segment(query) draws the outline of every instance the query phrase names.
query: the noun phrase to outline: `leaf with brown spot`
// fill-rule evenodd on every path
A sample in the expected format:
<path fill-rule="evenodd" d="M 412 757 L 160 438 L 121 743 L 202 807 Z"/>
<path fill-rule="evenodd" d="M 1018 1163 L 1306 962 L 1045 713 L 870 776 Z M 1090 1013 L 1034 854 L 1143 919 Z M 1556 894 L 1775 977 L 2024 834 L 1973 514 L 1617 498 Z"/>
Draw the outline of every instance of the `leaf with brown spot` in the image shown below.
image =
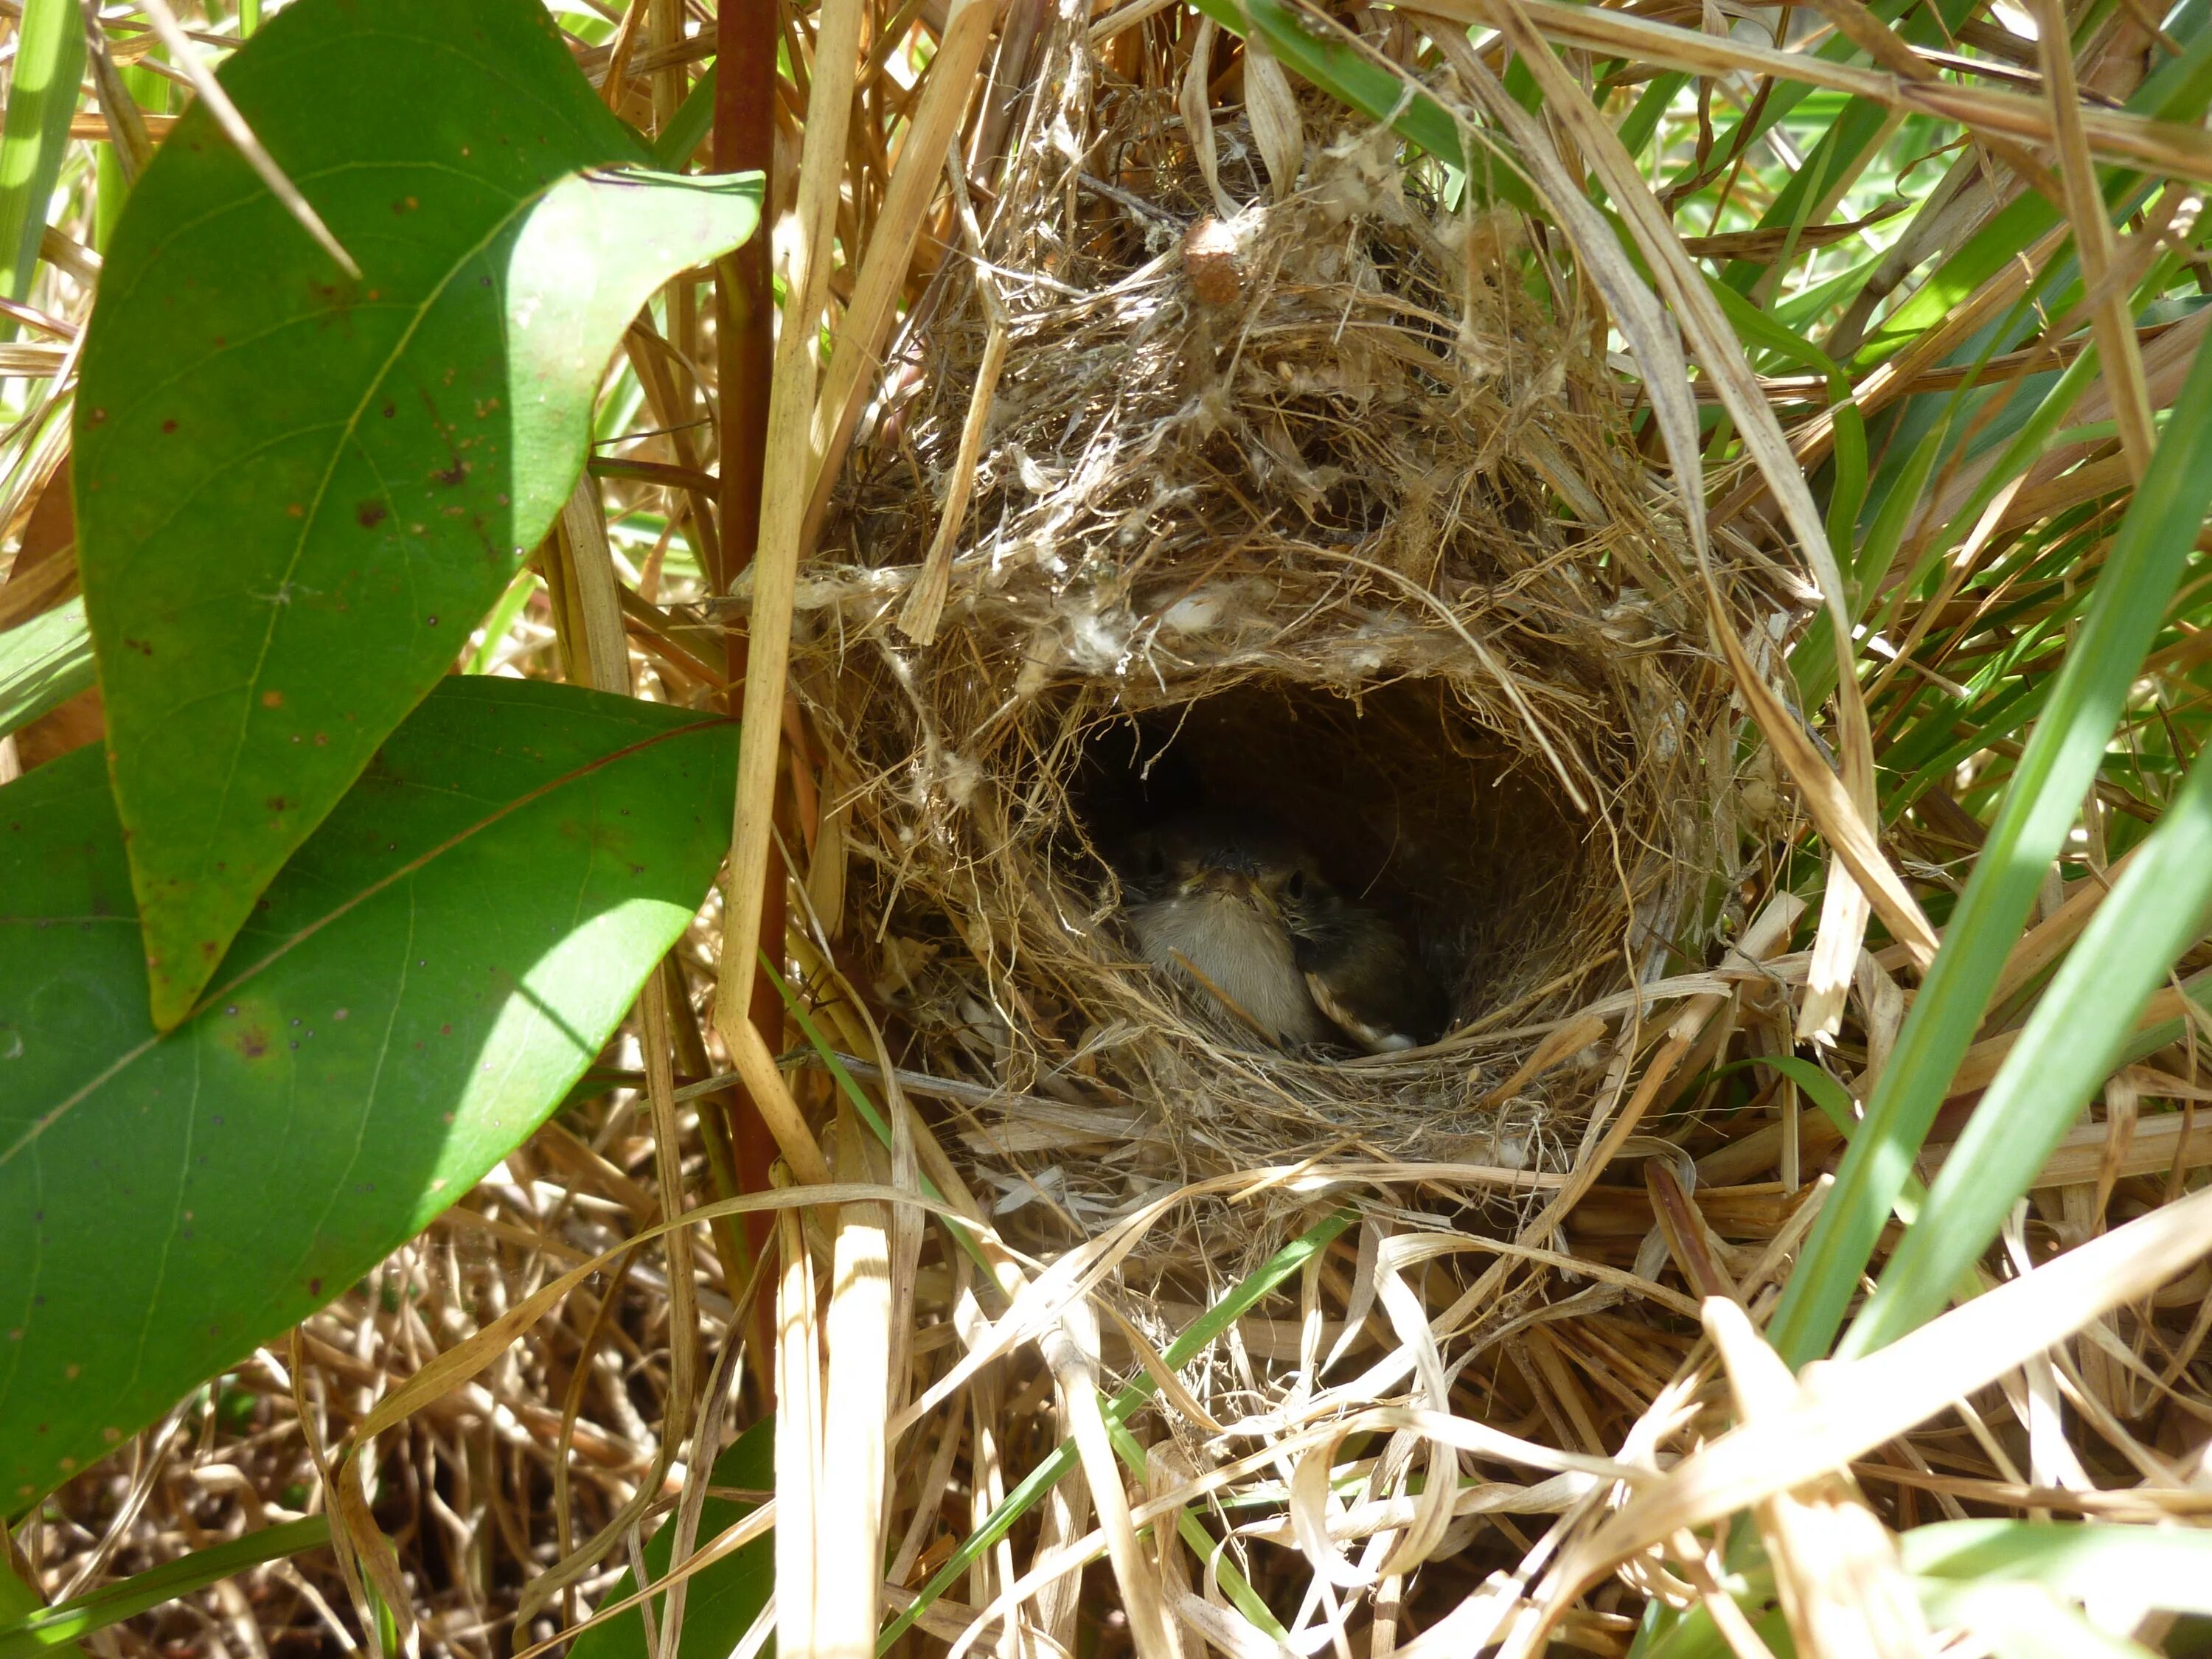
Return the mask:
<path fill-rule="evenodd" d="M 76 453 L 83 584 L 110 726 L 116 793 L 155 969 L 149 990 L 158 1025 L 181 1019 L 206 981 L 205 939 L 227 946 L 261 890 L 353 782 L 371 753 L 451 665 L 453 629 L 487 611 L 550 525 L 582 466 L 599 374 L 638 308 L 665 280 L 744 240 L 758 214 L 753 179 L 674 179 L 636 171 L 647 153 L 599 100 L 534 0 L 296 0 L 226 62 L 221 82 L 269 153 L 362 266 L 360 281 L 345 278 L 196 104 L 133 190 L 109 252 L 85 344 Z M 294 805 L 274 821 L 255 805 L 277 792 Z"/>

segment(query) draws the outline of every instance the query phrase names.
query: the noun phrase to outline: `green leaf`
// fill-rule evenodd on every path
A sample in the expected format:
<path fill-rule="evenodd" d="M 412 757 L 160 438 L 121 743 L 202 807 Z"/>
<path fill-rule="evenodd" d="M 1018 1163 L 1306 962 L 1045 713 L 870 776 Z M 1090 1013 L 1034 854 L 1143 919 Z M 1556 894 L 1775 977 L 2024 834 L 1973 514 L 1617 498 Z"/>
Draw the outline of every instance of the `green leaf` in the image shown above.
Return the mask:
<path fill-rule="evenodd" d="M 1256 33 L 1285 65 L 1346 106 L 1377 121 L 1388 122 L 1397 133 L 1453 166 L 1467 165 L 1455 119 L 1433 98 L 1417 91 L 1408 95 L 1408 82 L 1361 54 L 1343 39 L 1317 33 L 1280 0 L 1191 0 L 1194 8 L 1239 38 Z M 1525 196 L 1516 179 L 1504 194 Z"/>
<path fill-rule="evenodd" d="M 665 707 L 535 682 L 458 676 L 441 682 L 262 900 L 192 1017 L 165 1037 L 151 1027 L 122 839 L 98 750 L 78 750 L 0 789 L 0 1500 L 13 1510 L 118 1443 L 191 1388 L 317 1309 L 447 1207 L 550 1113 L 628 1009 L 641 978 L 688 924 L 726 848 L 736 728 Z"/>
<path fill-rule="evenodd" d="M 28 0 L 22 10 L 0 143 L 0 294 L 20 302 L 29 294 L 87 58 L 83 17 L 78 0 Z M 14 323 L 0 319 L 0 338 L 13 337 Z"/>
<path fill-rule="evenodd" d="M 2159 1659 L 2150 1650 L 2092 1623 L 2078 1610 L 2033 1586 L 2015 1586 L 1994 1590 L 1969 1584 L 1945 1587 L 1929 1599 L 1930 1622 L 1966 1626 L 1984 1643 L 1996 1659 Z"/>
<path fill-rule="evenodd" d="M 1886 1346 L 1942 1311 L 1954 1285 L 1996 1236 L 2011 1206 L 2031 1186 L 2093 1092 L 2121 1060 L 2143 1006 L 2182 952 L 2198 938 L 2212 890 L 2212 762 L 2201 758 L 2070 951 L 1930 1188 L 1927 1201 L 1882 1274 L 1875 1293 L 1838 1346 L 1846 1358 Z"/>
<path fill-rule="evenodd" d="M 2099 1522 L 2062 1524 L 1984 1519 L 1930 1524 L 1909 1530 L 1899 1537 L 1900 1559 L 1906 1571 L 1923 1580 L 1923 1595 L 1944 1584 L 1985 1587 L 2002 1583 L 2032 1583 L 2059 1596 L 2114 1598 L 2170 1611 L 2212 1615 L 2212 1533 Z"/>
<path fill-rule="evenodd" d="M 1871 331 L 1854 360 L 1856 367 L 1869 367 L 1942 323 L 1949 313 L 1999 269 L 2060 220 L 2059 209 L 2032 191 L 2012 200 L 1938 264 L 1927 279 Z M 2185 56 L 2166 60 L 2136 88 L 2121 107 L 2154 118 L 2194 125 L 2212 101 L 2212 29 L 2207 29 L 2204 0 L 2190 0 L 2167 20 L 2167 33 L 2185 43 Z M 2098 169 L 2104 198 L 2124 215 L 2141 201 L 2142 174 L 2110 167 Z"/>
<path fill-rule="evenodd" d="M 663 173 L 679 173 L 687 170 L 692 158 L 711 132 L 718 81 L 718 64 L 711 62 L 655 138 L 653 149 L 653 165 Z"/>
<path fill-rule="evenodd" d="M 17 1572 L 9 1552 L 0 1551 L 0 1627 L 41 1612 L 46 1605 L 40 1595 Z M 72 1656 L 76 1659 L 89 1659 L 83 1648 L 74 1644 L 60 1644 L 42 1650 L 44 1659 L 53 1659 L 57 1654 Z"/>
<path fill-rule="evenodd" d="M 92 649 L 81 597 L 0 634 L 0 737 L 17 730 L 92 685 L 94 678 Z"/>
<path fill-rule="evenodd" d="M 2043 880 L 2075 820 L 2212 498 L 2212 353 L 2199 353 L 2095 583 L 2093 597 L 2022 755 L 1936 959 L 1900 1030 L 1899 1039 L 1770 1324 L 1770 1340 L 1794 1366 L 1820 1357 L 1832 1340 L 1899 1194 Z"/>
<path fill-rule="evenodd" d="M 331 1538 L 328 1516 L 317 1516 L 252 1531 L 176 1559 L 0 1626 L 0 1659 L 44 1659 L 82 1637 L 212 1585 L 249 1567 L 326 1545 Z"/>
<path fill-rule="evenodd" d="M 721 1659 L 733 1652 L 767 1601 L 774 1585 L 774 1535 L 771 1530 L 696 1572 L 689 1578 L 678 1652 L 680 1659 Z M 751 1491 L 773 1490 L 773 1418 L 752 1425 L 714 1462 L 710 1481 L 714 1486 Z M 582 1633 L 569 1650 L 569 1659 L 649 1659 L 643 1619 L 634 1608 Z M 751 1503 L 709 1497 L 703 1504 L 695 1545 L 703 1545 L 754 1510 Z M 646 1546 L 644 1553 L 650 1581 L 657 1584 L 668 1571 L 673 1540 L 672 1529 L 665 1526 Z M 625 1571 L 602 1599 L 610 1605 L 635 1592 L 635 1574 Z M 774 1638 L 761 1649 L 761 1659 L 775 1659 Z"/>
<path fill-rule="evenodd" d="M 259 137 L 365 271 L 357 283 L 334 269 L 199 106 L 185 114 L 133 192 L 105 269 L 76 406 L 76 469 L 82 575 L 107 708 L 115 789 L 146 932 L 155 1021 L 167 1029 L 189 1009 L 263 888 L 342 795 L 386 735 L 446 671 L 560 508 L 583 464 L 594 388 L 623 330 L 665 279 L 743 240 L 757 218 L 757 180 L 680 179 L 597 170 L 646 156 L 574 67 L 544 10 L 530 0 L 297 0 L 232 58 L 222 80 Z"/>

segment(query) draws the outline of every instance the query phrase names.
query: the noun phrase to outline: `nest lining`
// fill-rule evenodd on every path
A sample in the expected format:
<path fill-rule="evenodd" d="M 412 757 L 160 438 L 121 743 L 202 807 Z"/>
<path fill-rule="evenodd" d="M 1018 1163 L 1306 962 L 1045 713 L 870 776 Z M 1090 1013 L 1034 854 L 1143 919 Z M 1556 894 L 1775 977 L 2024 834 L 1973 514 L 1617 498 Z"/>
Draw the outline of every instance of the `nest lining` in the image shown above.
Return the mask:
<path fill-rule="evenodd" d="M 1009 1091 L 1009 1105 L 969 1125 L 985 1183 L 1088 1230 L 1172 1180 L 1351 1148 L 1379 1158 L 1556 1166 L 1597 1079 L 1571 1064 L 1495 1098 L 1547 1024 L 1650 972 L 1716 876 L 1732 760 L 1724 683 L 1684 619 L 1645 596 L 1681 541 L 1637 466 L 1619 396 L 1567 290 L 1530 298 L 1543 258 L 1510 214 L 1464 215 L 1407 195 L 1389 145 L 1358 131 L 1309 147 L 1300 188 L 1210 233 L 1232 256 L 1233 294 L 1197 272 L 1172 227 L 1200 222 L 1214 199 L 1159 90 L 1102 82 L 1078 31 L 1063 30 L 1035 98 L 1068 136 L 1020 147 L 979 262 L 954 260 L 921 306 L 908 360 L 846 467 L 820 556 L 802 579 L 793 673 L 845 787 L 852 933 L 872 943 L 876 983 L 902 1018 L 908 1065 Z M 1257 804 L 1402 925 L 1451 992 L 1458 1024 L 1518 1033 L 1377 1062 L 1265 1054 L 1214 1008 L 1145 969 L 1119 917 L 1111 844 L 1148 817 L 1211 796 Z M 935 638 L 917 644 L 898 623 L 936 533 L 995 313 L 1008 334 Z M 1014 1094 L 1065 1102 L 1025 1125 Z"/>

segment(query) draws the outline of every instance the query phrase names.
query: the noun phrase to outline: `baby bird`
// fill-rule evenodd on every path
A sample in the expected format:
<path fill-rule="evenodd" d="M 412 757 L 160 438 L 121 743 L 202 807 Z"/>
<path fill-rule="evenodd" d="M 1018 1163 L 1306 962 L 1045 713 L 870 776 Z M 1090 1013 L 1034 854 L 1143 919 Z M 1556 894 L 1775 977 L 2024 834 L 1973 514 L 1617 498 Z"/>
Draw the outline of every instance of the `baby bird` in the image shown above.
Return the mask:
<path fill-rule="evenodd" d="M 1297 851 L 1261 827 L 1212 816 L 1183 818 L 1136 839 L 1127 884 L 1133 899 L 1127 912 L 1144 955 L 1156 967 L 1196 983 L 1279 1048 L 1291 1049 L 1325 1040 L 1329 1033 L 1298 965 L 1285 919 L 1285 905 L 1297 903 L 1315 875 Z"/>
<path fill-rule="evenodd" d="M 1357 1044 L 1373 1054 L 1413 1048 L 1434 1038 L 1443 1024 L 1441 1000 L 1397 929 L 1380 913 L 1342 896 L 1317 878 L 1305 880 L 1285 909 L 1295 959 L 1312 999 L 1322 1013 Z"/>
<path fill-rule="evenodd" d="M 1400 933 L 1380 913 L 1343 896 L 1328 884 L 1310 856 L 1286 839 L 1257 823 L 1212 814 L 1182 818 L 1136 840 L 1128 884 L 1134 902 L 1127 912 L 1148 962 L 1198 984 L 1279 1048 L 1290 1049 L 1330 1040 L 1338 1031 L 1370 1054 L 1403 1050 L 1429 1040 L 1441 1025 L 1440 1000 Z"/>

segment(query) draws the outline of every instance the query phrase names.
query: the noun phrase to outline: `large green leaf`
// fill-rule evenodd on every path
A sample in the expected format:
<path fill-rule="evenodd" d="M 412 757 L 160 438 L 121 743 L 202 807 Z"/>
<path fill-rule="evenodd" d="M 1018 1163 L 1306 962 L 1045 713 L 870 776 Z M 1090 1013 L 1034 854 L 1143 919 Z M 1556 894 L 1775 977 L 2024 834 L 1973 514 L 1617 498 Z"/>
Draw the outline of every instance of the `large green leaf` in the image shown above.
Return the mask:
<path fill-rule="evenodd" d="M 769 1532 L 695 1572 L 688 1581 L 678 1659 L 722 1659 L 734 1652 L 769 1597 L 775 1581 L 773 1534 Z M 717 1458 L 711 1471 L 712 1486 L 760 1492 L 773 1491 L 774 1419 L 756 1422 Z M 583 1632 L 569 1650 L 570 1659 L 650 1659 L 644 1620 L 635 1608 Z M 737 1499 L 709 1498 L 703 1504 L 693 1543 L 702 1546 L 748 1514 L 756 1505 Z M 649 1582 L 659 1584 L 669 1570 L 673 1543 L 672 1527 L 664 1527 L 644 1547 Z M 634 1574 L 625 1571 L 602 1597 L 603 1606 L 625 1600 L 636 1589 Z M 775 1659 L 775 1647 L 772 1636 L 760 1650 L 760 1659 Z"/>
<path fill-rule="evenodd" d="M 0 1503 L 15 1509 L 149 1422 L 183 1392 L 321 1305 L 456 1199 L 549 1113 L 623 1016 L 644 975 L 689 922 L 725 848 L 736 728 L 678 710 L 563 687 L 458 676 L 441 682 L 262 899 L 193 1015 L 166 1036 L 151 1026 L 121 834 L 98 752 L 82 750 L 0 789 Z"/>
<path fill-rule="evenodd" d="M 164 1029 L 185 1015 L 267 882 L 334 805 L 390 731 L 446 670 L 559 509 L 581 466 L 596 383 L 623 330 L 661 281 L 743 240 L 757 217 L 757 182 L 598 171 L 647 157 L 576 70 L 535 0 L 298 0 L 233 58 L 222 78 L 252 127 L 364 271 L 346 278 L 264 185 L 200 106 L 185 114 L 133 192 L 106 266 L 75 410 L 82 579 L 106 702 L 115 790 L 146 933 L 155 1019 Z"/>

